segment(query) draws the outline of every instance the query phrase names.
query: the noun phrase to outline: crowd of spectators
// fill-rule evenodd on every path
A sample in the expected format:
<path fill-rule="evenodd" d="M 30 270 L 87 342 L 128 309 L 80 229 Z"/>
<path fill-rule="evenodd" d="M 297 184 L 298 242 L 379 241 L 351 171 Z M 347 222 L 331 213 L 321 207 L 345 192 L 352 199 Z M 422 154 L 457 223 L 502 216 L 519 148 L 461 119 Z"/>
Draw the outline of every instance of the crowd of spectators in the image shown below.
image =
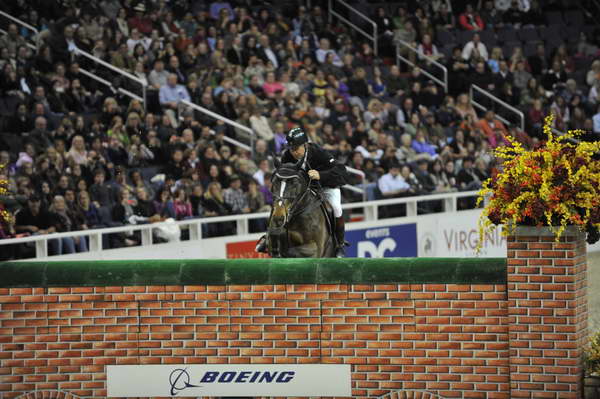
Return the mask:
<path fill-rule="evenodd" d="M 294 126 L 303 126 L 311 140 L 333 153 L 340 162 L 365 173 L 365 180 L 351 173 L 349 183 L 365 189 L 370 199 L 474 190 L 496 171 L 490 150 L 514 138 L 530 148 L 539 145 L 544 115 L 553 111 L 557 130 L 578 129 L 600 134 L 600 54 L 589 29 L 586 35 L 584 12 L 577 35 L 550 40 L 541 32 L 549 11 L 565 16 L 570 10 L 566 1 L 537 1 L 463 1 L 431 0 L 377 4 L 355 1 L 352 6 L 367 7 L 378 26 L 379 53 L 376 57 L 371 43 L 337 22 L 331 23 L 320 3 L 252 1 L 207 2 L 198 0 L 106 0 L 100 1 L 52 0 L 44 1 L 0 1 L 2 9 L 40 30 L 38 34 L 11 22 L 0 40 L 0 177 L 9 181 L 9 192 L 1 198 L 1 206 L 17 214 L 12 223 L 1 223 L 0 238 L 160 221 L 269 211 L 272 200 L 269 188 L 274 156 L 285 149 L 285 133 Z M 490 102 L 488 112 L 476 112 L 467 93 L 473 83 L 526 112 L 527 129 L 502 123 Z M 253 129 L 255 136 L 253 151 L 248 151 L 227 139 L 249 142 L 245 132 L 183 105 L 187 100 Z M 144 102 L 118 91 L 119 87 L 142 97 L 140 85 L 76 53 L 77 48 L 132 74 L 148 86 Z M 50 240 L 50 253 L 59 254 L 88 250 L 86 238 Z M 139 245 L 140 235 L 123 233 L 103 236 L 104 248 Z M 448 92 L 424 75 L 423 71 L 434 72 L 433 59 L 449 67 Z M 418 52 L 399 50 L 418 67 L 396 66 L 395 43 L 409 42 Z M 205 228 L 205 237 L 232 233 L 236 224 L 221 223 Z M 26 256 L 27 246 L 2 252 L 4 257 Z M 361 200 L 355 192 L 344 191 L 344 201 Z M 265 221 L 257 220 L 250 227 L 255 231 L 265 230 Z M 90 71 L 111 84 L 107 86 L 81 70 Z M 544 28 L 548 35 L 565 34 L 551 26 Z M 537 34 L 529 37 L 514 36 L 517 31 Z"/>

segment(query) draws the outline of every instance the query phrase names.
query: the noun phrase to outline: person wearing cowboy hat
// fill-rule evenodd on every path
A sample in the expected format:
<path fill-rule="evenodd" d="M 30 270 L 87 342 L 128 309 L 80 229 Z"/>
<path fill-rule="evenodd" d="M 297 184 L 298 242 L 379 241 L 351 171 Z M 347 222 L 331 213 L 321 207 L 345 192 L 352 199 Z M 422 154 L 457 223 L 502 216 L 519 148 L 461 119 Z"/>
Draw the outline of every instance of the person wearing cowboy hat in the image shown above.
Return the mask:
<path fill-rule="evenodd" d="M 145 17 L 146 9 L 144 2 L 140 2 L 132 9 L 135 11 L 135 15 L 129 19 L 128 24 L 131 30 L 135 28 L 141 33 L 146 36 L 150 36 L 152 32 L 152 23 L 149 18 Z"/>

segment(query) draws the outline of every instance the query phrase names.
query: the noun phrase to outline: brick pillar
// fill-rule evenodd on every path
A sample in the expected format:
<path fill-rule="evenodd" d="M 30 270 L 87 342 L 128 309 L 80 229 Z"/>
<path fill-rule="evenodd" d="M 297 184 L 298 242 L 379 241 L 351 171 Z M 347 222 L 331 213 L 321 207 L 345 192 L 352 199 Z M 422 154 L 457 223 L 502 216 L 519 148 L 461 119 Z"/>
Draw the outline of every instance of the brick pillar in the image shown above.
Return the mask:
<path fill-rule="evenodd" d="M 515 233 L 508 238 L 508 274 L 507 279 L 509 330 L 510 398 L 569 398 L 578 399 L 582 397 L 583 350 L 587 337 L 587 300 L 586 249 L 585 234 L 574 228 L 568 228 L 559 242 L 555 241 L 553 234 L 549 228 L 517 227 Z"/>

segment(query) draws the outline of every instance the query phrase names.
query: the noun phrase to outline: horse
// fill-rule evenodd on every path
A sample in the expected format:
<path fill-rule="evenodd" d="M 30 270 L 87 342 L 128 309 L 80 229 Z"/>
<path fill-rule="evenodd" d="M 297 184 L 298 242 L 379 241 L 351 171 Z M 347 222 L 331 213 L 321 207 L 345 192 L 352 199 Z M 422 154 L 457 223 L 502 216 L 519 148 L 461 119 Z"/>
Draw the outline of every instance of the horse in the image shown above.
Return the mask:
<path fill-rule="evenodd" d="M 301 168 L 302 160 L 295 163 L 288 163 L 282 164 L 276 158 L 272 182 L 273 207 L 269 219 L 267 233 L 267 244 L 268 252 L 271 257 L 282 258 L 314 257 L 318 258 L 335 257 L 336 249 L 336 244 L 333 232 L 334 226 L 330 215 L 332 210 L 322 196 L 319 190 L 314 187 L 306 171 Z"/>

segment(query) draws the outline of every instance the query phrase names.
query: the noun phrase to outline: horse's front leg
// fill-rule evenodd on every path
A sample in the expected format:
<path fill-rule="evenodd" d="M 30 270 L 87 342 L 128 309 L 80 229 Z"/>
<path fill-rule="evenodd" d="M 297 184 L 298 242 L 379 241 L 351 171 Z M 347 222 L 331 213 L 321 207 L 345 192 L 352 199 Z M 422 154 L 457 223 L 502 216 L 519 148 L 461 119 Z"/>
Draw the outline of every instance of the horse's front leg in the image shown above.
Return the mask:
<path fill-rule="evenodd" d="M 313 241 L 307 241 L 303 235 L 299 232 L 293 231 L 289 231 L 289 241 L 290 245 L 288 249 L 288 257 L 300 258 L 309 257 L 319 257 L 320 250 L 318 244 Z"/>

